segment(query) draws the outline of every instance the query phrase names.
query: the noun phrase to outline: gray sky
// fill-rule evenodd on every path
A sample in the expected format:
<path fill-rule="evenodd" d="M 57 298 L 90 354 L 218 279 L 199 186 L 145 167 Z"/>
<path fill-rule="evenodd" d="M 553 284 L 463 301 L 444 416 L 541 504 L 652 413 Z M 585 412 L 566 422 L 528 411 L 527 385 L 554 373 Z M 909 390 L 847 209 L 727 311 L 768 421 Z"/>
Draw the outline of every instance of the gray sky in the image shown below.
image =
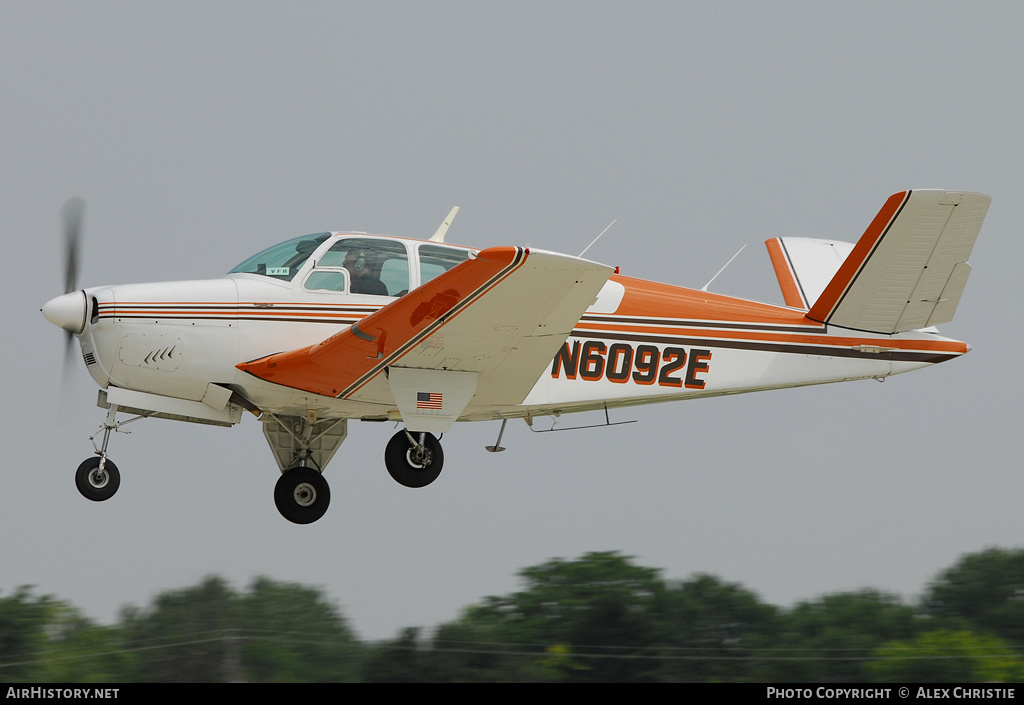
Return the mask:
<path fill-rule="evenodd" d="M 1024 544 L 1019 439 L 1021 376 L 1014 351 L 1022 344 L 1020 201 L 1024 189 L 1020 35 L 1024 11 L 1018 3 L 620 2 L 6 2 L 0 4 L 0 233 L 10 257 L 2 279 L 5 487 L 0 496 L 0 591 L 28 583 L 72 602 L 96 620 L 112 622 L 119 607 L 218 573 L 240 588 L 259 575 L 323 587 L 365 639 L 391 637 L 401 626 L 436 626 L 481 597 L 515 590 L 519 568 L 595 550 L 619 550 L 675 579 L 703 571 L 743 584 L 776 605 L 867 585 L 911 597 L 965 552 Z M 326 517 L 310 527 L 288 524 L 273 507 L 277 467 L 253 418 L 231 429 L 142 420 L 112 440 L 111 455 L 123 473 L 118 496 L 100 505 L 78 496 L 72 476 L 104 414 L 82 365 L 61 394 L 63 337 L 37 310 L 63 287 L 58 208 L 72 194 L 87 200 L 80 286 L 218 276 L 257 250 L 290 237 L 333 228 L 427 238 L 454 204 L 462 207 L 447 239 L 472 246 L 523 244 L 576 254 L 615 217 L 619 221 L 587 254 L 640 277 L 700 288 L 744 242 L 751 246 L 714 282 L 713 291 L 782 303 L 762 240 L 781 235 L 856 240 L 889 194 L 909 187 L 986 191 L 994 200 L 971 259 L 974 272 L 955 319 L 941 330 L 975 346 L 968 356 L 931 369 L 889 379 L 647 407 L 613 413 L 640 423 L 608 429 L 537 435 L 512 421 L 500 455 L 486 453 L 499 424 L 460 424 L 444 437 L 446 468 L 436 484 L 416 492 L 393 482 L 382 465 L 391 425 L 350 424 L 349 438 L 327 470 L 333 500 Z"/>

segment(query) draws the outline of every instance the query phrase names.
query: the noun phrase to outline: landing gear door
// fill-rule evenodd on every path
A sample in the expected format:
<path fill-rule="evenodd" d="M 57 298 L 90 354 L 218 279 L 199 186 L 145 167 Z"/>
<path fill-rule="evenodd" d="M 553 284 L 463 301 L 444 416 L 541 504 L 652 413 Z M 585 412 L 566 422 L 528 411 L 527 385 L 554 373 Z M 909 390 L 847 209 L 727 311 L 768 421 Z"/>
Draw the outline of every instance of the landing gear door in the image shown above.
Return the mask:
<path fill-rule="evenodd" d="M 407 429 L 414 432 L 443 433 L 448 431 L 475 395 L 477 387 L 477 373 L 427 369 L 391 367 L 388 374 L 390 390 Z"/>

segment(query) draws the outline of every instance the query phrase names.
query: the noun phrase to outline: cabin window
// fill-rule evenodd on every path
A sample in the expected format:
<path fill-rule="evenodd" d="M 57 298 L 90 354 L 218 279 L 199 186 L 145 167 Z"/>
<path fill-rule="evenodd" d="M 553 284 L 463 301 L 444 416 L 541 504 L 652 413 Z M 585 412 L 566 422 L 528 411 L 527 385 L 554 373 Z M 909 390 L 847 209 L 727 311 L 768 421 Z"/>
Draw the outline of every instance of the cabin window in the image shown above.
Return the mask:
<path fill-rule="evenodd" d="M 472 250 L 461 248 L 425 244 L 420 246 L 419 253 L 421 284 L 426 283 L 446 271 L 466 260 Z"/>
<path fill-rule="evenodd" d="M 319 269 L 315 269 L 307 278 L 304 285 L 306 289 L 318 291 L 346 292 L 348 289 L 348 276 L 346 271 L 329 269 L 325 270 Z"/>
<path fill-rule="evenodd" d="M 334 244 L 315 264 L 317 275 L 322 268 L 332 269 L 336 282 L 347 273 L 350 293 L 395 297 L 407 294 L 409 287 L 409 270 L 407 249 L 403 243 L 393 240 L 361 238 L 345 238 Z M 306 284 L 307 288 L 327 289 L 332 287 L 322 285 L 330 279 L 326 276 L 314 287 L 310 286 L 311 277 Z"/>

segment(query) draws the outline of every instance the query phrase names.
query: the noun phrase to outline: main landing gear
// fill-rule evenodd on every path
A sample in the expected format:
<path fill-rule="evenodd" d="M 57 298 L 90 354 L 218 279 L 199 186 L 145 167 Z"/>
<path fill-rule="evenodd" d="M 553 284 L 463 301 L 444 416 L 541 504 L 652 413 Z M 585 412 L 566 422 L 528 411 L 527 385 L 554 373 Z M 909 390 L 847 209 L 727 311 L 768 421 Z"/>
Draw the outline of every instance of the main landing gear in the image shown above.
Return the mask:
<path fill-rule="evenodd" d="M 283 473 L 276 484 L 274 494 L 275 503 L 282 516 L 292 522 L 298 524 L 308 524 L 316 521 L 324 515 L 330 503 L 330 492 L 329 485 L 320 472 L 311 468 L 298 466 L 290 469 Z"/>
<path fill-rule="evenodd" d="M 385 464 L 392 478 L 404 486 L 414 488 L 426 487 L 439 476 L 443 466 L 444 455 L 439 441 L 430 433 L 418 432 L 412 433 L 404 429 L 392 437 L 385 449 Z"/>
<path fill-rule="evenodd" d="M 343 419 L 319 420 L 316 409 L 309 409 L 304 416 L 283 416 L 263 414 L 263 430 L 282 473 L 275 486 L 274 495 L 275 505 L 283 517 L 296 524 L 314 523 L 326 513 L 330 502 L 330 487 L 321 473 L 347 435 L 347 421 Z"/>
<path fill-rule="evenodd" d="M 331 492 L 322 472 L 347 435 L 347 421 L 343 419 L 319 420 L 315 410 L 309 410 L 305 416 L 288 416 L 264 415 L 264 432 L 282 472 L 274 488 L 275 505 L 283 517 L 296 524 L 310 524 L 324 516 L 330 504 Z M 437 479 L 443 467 L 444 455 L 438 438 L 430 433 L 403 429 L 395 434 L 387 444 L 384 457 L 388 473 L 401 485 L 413 488 L 425 487 Z M 111 432 L 125 432 L 122 426 L 157 412 L 145 412 L 124 421 L 116 421 L 119 406 L 110 404 L 106 420 L 91 438 L 96 454 L 81 463 L 76 473 L 76 486 L 82 495 L 92 501 L 105 501 L 115 494 L 120 484 L 120 471 L 107 454 Z M 136 413 L 139 409 L 129 408 L 127 412 Z M 98 444 L 96 439 L 101 433 L 103 438 Z"/>
<path fill-rule="evenodd" d="M 347 422 L 343 419 L 319 419 L 315 410 L 309 409 L 305 416 L 263 415 L 264 433 L 282 473 L 275 486 L 274 497 L 276 507 L 285 519 L 298 524 L 314 523 L 324 515 L 330 503 L 330 488 L 322 472 L 347 435 Z M 401 430 L 392 437 L 385 450 L 385 464 L 391 476 L 402 485 L 415 488 L 424 487 L 437 479 L 443 465 L 443 453 L 439 441 L 430 433 Z"/>

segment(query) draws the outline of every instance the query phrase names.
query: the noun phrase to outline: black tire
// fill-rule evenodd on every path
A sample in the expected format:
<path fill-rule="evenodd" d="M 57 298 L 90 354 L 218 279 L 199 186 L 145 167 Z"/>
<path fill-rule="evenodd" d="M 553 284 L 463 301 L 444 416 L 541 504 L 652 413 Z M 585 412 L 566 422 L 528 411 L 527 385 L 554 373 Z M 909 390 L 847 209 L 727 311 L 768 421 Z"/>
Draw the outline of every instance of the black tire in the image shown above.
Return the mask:
<path fill-rule="evenodd" d="M 81 463 L 76 472 L 76 486 L 80 493 L 86 498 L 93 501 L 105 501 L 114 495 L 119 488 L 120 480 L 119 470 L 109 458 L 105 460 L 103 473 L 98 472 L 101 459 L 98 455 L 87 459 Z"/>
<path fill-rule="evenodd" d="M 275 504 L 283 517 L 296 524 L 308 524 L 316 521 L 324 515 L 330 503 L 330 491 L 328 483 L 318 471 L 305 467 L 291 468 L 283 473 L 277 482 L 274 493 Z"/>
<path fill-rule="evenodd" d="M 425 433 L 423 443 L 425 450 L 421 457 L 415 457 L 416 453 L 404 430 L 395 434 L 387 444 L 385 452 L 385 463 L 389 473 L 399 484 L 412 488 L 420 488 L 431 484 L 439 475 L 443 467 L 444 455 L 439 441 L 431 434 Z M 413 437 L 418 438 L 420 434 L 413 432 Z"/>

